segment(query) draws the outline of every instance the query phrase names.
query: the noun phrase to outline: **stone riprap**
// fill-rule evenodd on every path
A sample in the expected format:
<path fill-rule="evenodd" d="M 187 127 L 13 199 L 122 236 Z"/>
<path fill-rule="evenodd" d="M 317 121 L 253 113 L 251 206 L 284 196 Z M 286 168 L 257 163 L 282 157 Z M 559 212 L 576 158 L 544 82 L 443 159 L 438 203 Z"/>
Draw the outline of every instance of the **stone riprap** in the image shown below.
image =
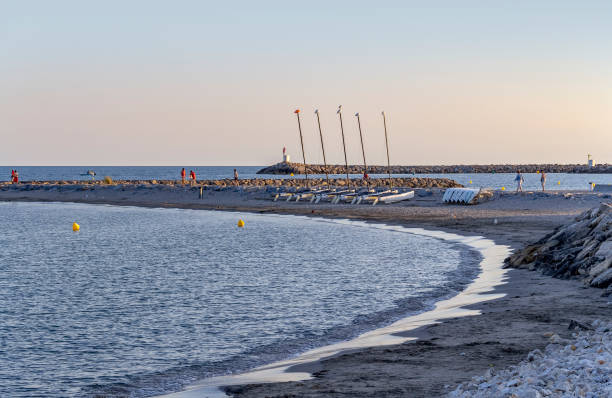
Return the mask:
<path fill-rule="evenodd" d="M 492 368 L 483 376 L 474 378 L 469 382 L 462 384 L 448 395 L 453 398 L 516 397 L 526 398 L 553 397 L 578 397 L 599 398 L 612 396 L 612 322 L 595 321 L 591 330 L 585 330 L 573 335 L 573 340 L 565 340 L 554 334 L 550 336 L 550 343 L 544 351 L 536 350 L 529 353 L 526 360 L 515 366 L 499 371 Z"/>
<path fill-rule="evenodd" d="M 38 189 L 42 187 L 63 186 L 72 186 L 81 189 L 89 189 L 96 186 L 134 186 L 151 188 L 156 186 L 175 187 L 191 186 L 189 182 L 182 184 L 181 180 L 117 180 L 109 184 L 102 180 L 81 181 L 75 180 L 73 181 L 26 181 L 16 184 L 8 182 L 0 182 L 0 189 L 17 189 L 25 191 Z M 350 187 L 384 187 L 390 184 L 394 187 L 415 188 L 440 188 L 463 187 L 452 179 L 442 178 L 398 178 L 386 179 L 372 178 L 367 181 L 360 179 L 350 179 Z M 242 186 L 240 187 L 288 187 L 301 188 L 306 186 L 306 181 L 302 179 L 259 179 L 241 179 L 237 185 L 233 179 L 207 180 L 198 180 L 195 186 L 203 186 L 209 188 Z M 324 187 L 328 185 L 324 178 L 309 179 L 308 185 L 312 187 Z M 345 179 L 330 179 L 330 185 L 336 187 L 344 187 L 348 184 Z"/>
<path fill-rule="evenodd" d="M 505 267 L 524 268 L 532 270 L 538 269 L 546 274 L 561 278 L 579 278 L 592 287 L 605 288 L 612 287 L 612 203 L 602 203 L 599 207 L 583 212 L 572 222 L 558 228 L 534 244 L 528 246 L 514 254 L 505 261 Z"/>
<path fill-rule="evenodd" d="M 514 165 L 507 164 L 503 165 L 448 165 L 426 166 L 401 166 L 397 165 L 391 166 L 391 174 L 439 174 L 462 173 L 516 173 L 519 169 L 524 173 L 535 173 L 541 171 L 549 173 L 612 173 L 612 165 L 603 164 L 590 167 L 586 165 L 576 164 L 536 164 Z M 287 175 L 294 174 L 304 174 L 305 169 L 303 164 L 297 163 L 280 162 L 274 165 L 259 170 L 257 174 Z M 328 165 L 326 168 L 322 165 L 307 164 L 307 169 L 309 174 L 325 174 L 326 169 L 329 174 L 342 174 L 346 173 L 346 169 L 344 165 Z M 388 166 L 377 166 L 368 166 L 368 174 L 388 174 Z M 363 165 L 349 165 L 349 174 L 363 174 Z"/>

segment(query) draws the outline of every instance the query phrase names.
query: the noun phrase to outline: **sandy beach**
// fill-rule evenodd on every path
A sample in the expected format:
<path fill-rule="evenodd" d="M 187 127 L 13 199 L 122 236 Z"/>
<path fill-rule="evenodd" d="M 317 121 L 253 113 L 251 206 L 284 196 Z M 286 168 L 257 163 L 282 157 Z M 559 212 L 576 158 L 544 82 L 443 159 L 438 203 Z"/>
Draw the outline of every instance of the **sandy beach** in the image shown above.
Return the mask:
<path fill-rule="evenodd" d="M 568 326 L 571 320 L 588 323 L 596 319 L 610 319 L 612 312 L 608 297 L 602 297 L 603 289 L 585 287 L 580 281 L 555 279 L 530 270 L 508 270 L 506 282 L 494 291 L 506 295 L 502 298 L 473 306 L 482 315 L 453 319 L 418 329 L 409 334 L 419 340 L 395 346 L 379 347 L 344 353 L 309 365 L 308 370 L 316 376 L 308 381 L 228 387 L 227 391 L 236 396 L 253 397 L 403 396 L 418 397 L 441 396 L 453 390 L 457 385 L 485 372 L 492 367 L 501 368 L 518 363 L 532 350 L 546 346 L 550 332 L 568 338 L 572 333 Z M 609 196 L 595 193 L 558 191 L 552 192 L 498 193 L 495 199 L 478 205 L 446 205 L 441 203 L 442 190 L 437 188 L 417 189 L 415 199 L 393 205 L 361 206 L 280 202 L 271 202 L 269 194 L 255 187 L 206 189 L 201 200 L 198 188 L 178 186 L 168 187 L 127 184 L 96 187 L 92 189 L 81 184 L 61 184 L 44 188 L 3 186 L 0 190 L 0 201 L 74 202 L 117 205 L 279 213 L 362 220 L 445 231 L 466 235 L 480 235 L 517 250 L 538 239 L 582 212 L 611 200 Z"/>

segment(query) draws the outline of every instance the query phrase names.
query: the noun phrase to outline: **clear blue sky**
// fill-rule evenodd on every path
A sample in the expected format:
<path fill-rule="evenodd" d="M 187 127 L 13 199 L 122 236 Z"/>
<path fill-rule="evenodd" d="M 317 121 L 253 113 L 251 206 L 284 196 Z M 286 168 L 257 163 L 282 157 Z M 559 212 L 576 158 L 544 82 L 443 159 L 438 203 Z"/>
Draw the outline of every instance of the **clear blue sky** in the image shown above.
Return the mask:
<path fill-rule="evenodd" d="M 361 112 L 369 162 L 383 164 L 385 157 L 380 110 L 388 112 L 393 164 L 409 164 L 527 162 L 584 162 L 588 151 L 599 161 L 612 161 L 612 3 L 601 1 L 484 1 L 409 2 L 289 2 L 121 1 L 23 1 L 0 2 L 0 165 L 83 164 L 267 164 L 279 160 L 282 147 L 286 145 L 295 160 L 299 157 L 299 142 L 293 109 L 301 107 L 308 161 L 319 162 L 321 157 L 313 110 L 319 107 L 330 161 L 342 163 L 342 150 L 335 108 L 343 103 L 350 163 L 361 161 L 354 111 Z"/>

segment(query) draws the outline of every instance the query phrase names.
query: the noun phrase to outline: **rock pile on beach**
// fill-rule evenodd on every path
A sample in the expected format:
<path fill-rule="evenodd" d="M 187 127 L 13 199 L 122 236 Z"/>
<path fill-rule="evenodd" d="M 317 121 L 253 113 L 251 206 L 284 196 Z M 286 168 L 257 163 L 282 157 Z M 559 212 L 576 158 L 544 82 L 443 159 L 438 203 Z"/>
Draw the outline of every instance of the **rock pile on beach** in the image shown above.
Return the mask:
<path fill-rule="evenodd" d="M 445 165 L 423 166 L 405 166 L 393 165 L 390 168 L 392 174 L 439 174 L 462 173 L 516 173 L 519 169 L 524 173 L 535 173 L 540 171 L 544 171 L 548 173 L 612 173 L 612 165 L 603 164 L 592 167 L 582 164 L 533 164 L 519 165 L 503 164 L 501 165 Z M 259 170 L 256 174 L 275 174 L 279 175 L 304 174 L 305 169 L 303 164 L 297 163 L 281 162 L 274 165 Z M 346 167 L 343 165 L 328 165 L 326 168 L 322 165 L 307 164 L 307 169 L 309 174 L 325 174 L 326 169 L 329 174 L 342 174 L 346 173 Z M 368 166 L 368 174 L 387 174 L 389 169 L 387 166 L 375 166 Z M 363 174 L 363 165 L 348 165 L 349 174 Z"/>
<path fill-rule="evenodd" d="M 536 350 L 529 353 L 526 360 L 515 366 L 499 371 L 492 368 L 483 376 L 474 378 L 469 382 L 462 384 L 448 396 L 455 398 L 473 397 L 477 398 L 502 397 L 532 398 L 543 397 L 576 397 L 599 398 L 612 396 L 612 322 L 595 321 L 591 330 L 581 331 L 573 336 L 573 341 L 562 339 L 556 334 L 550 335 L 550 343 L 544 351 Z"/>
<path fill-rule="evenodd" d="M 27 190 L 38 189 L 42 186 L 77 186 L 86 188 L 92 186 L 142 186 L 151 187 L 156 186 L 177 187 L 190 186 L 189 182 L 184 184 L 179 180 L 116 180 L 109 184 L 102 180 L 88 180 L 84 181 L 73 180 L 69 181 L 27 181 L 17 184 L 8 182 L 0 183 L 0 189 L 12 189 Z M 234 187 L 238 186 L 245 187 L 291 187 L 302 188 L 307 186 L 316 187 L 329 186 L 325 178 L 310 178 L 307 183 L 304 178 L 294 179 L 268 179 L 258 178 L 256 179 L 242 179 L 237 183 L 232 179 L 204 180 L 198 180 L 195 186 L 214 187 Z M 359 179 L 350 179 L 350 187 L 383 187 L 387 186 L 411 188 L 440 188 L 463 187 L 452 179 L 442 178 L 414 178 L 394 178 L 390 179 L 376 178 L 371 178 L 367 180 Z M 341 177 L 337 179 L 330 179 L 329 185 L 336 187 L 347 187 L 347 181 Z"/>
<path fill-rule="evenodd" d="M 574 221 L 558 228 L 534 244 L 528 246 L 514 254 L 505 261 L 505 267 L 525 268 L 532 270 L 540 270 L 546 274 L 561 278 L 579 278 L 592 287 L 607 288 L 606 294 L 612 293 L 612 203 L 603 203 L 599 207 L 588 210 L 579 215 Z"/>

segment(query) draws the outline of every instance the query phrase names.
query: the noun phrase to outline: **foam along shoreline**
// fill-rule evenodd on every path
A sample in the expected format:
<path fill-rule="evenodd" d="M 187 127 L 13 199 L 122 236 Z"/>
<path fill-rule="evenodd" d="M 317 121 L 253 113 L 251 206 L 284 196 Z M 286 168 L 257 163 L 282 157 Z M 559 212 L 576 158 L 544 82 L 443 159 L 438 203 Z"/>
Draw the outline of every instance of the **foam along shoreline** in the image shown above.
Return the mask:
<path fill-rule="evenodd" d="M 433 231 L 420 228 L 408 228 L 399 226 L 341 219 L 324 219 L 327 221 L 427 236 L 451 242 L 463 244 L 481 253 L 482 259 L 479 265 L 482 272 L 462 291 L 451 298 L 437 302 L 434 309 L 396 321 L 388 326 L 364 333 L 351 340 L 325 346 L 308 351 L 293 358 L 259 367 L 249 372 L 235 375 L 213 377 L 191 384 L 183 391 L 159 396 L 165 398 L 177 398 L 228 397 L 223 390 L 224 386 L 240 385 L 256 383 L 270 383 L 309 380 L 313 377 L 310 373 L 303 371 L 293 371 L 292 368 L 301 365 L 306 365 L 345 352 L 372 347 L 401 344 L 416 339 L 412 337 L 407 337 L 407 333 L 422 326 L 439 323 L 443 320 L 458 317 L 479 315 L 481 311 L 465 308 L 466 306 L 503 297 L 505 294 L 489 294 L 495 287 L 504 283 L 506 270 L 502 268 L 504 259 L 510 255 L 511 247 L 497 244 L 492 240 L 479 236 L 466 236 L 440 231 Z"/>

